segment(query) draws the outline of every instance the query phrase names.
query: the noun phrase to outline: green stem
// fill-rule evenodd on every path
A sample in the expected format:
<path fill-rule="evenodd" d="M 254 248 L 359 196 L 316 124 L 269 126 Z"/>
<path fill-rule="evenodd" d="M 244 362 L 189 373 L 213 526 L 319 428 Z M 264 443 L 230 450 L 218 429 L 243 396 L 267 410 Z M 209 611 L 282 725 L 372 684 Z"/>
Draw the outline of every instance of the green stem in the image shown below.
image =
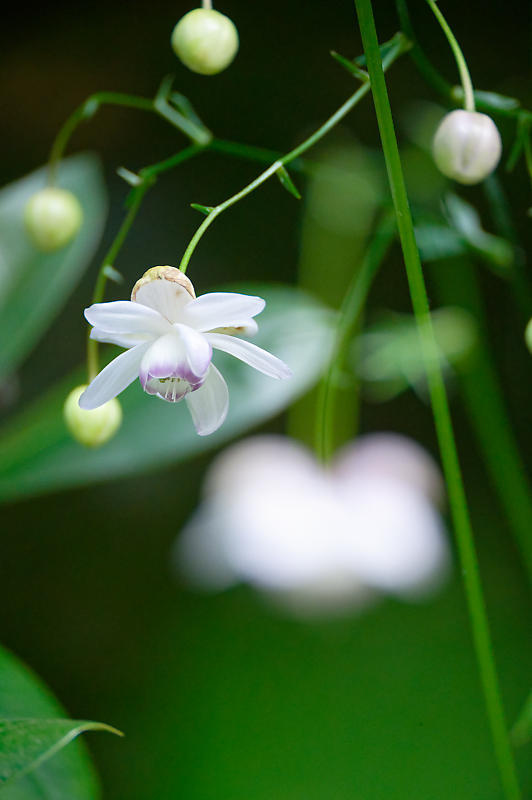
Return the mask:
<path fill-rule="evenodd" d="M 431 8 L 448 40 L 457 64 L 464 93 L 464 108 L 469 111 L 475 111 L 475 102 L 472 83 L 468 67 L 462 51 L 445 18 L 439 8 L 435 0 L 426 0 Z"/>
<path fill-rule="evenodd" d="M 412 302 L 422 344 L 430 396 L 455 531 L 478 665 L 495 752 L 504 791 L 508 800 L 520 800 L 521 794 L 501 699 L 471 526 L 448 403 L 432 325 L 422 267 L 417 246 L 382 65 L 373 15 L 371 0 L 355 0 L 362 38 L 367 60 L 377 118 L 396 215 Z"/>
<path fill-rule="evenodd" d="M 143 181 L 133 190 L 128 211 L 116 235 L 99 268 L 92 299 L 92 303 L 101 303 L 104 297 L 107 280 L 107 267 L 114 267 L 114 263 L 125 241 L 140 208 L 145 195 L 154 183 L 157 176 L 191 158 L 201 152 L 203 148 L 196 145 L 191 145 L 170 158 L 139 170 L 139 176 Z M 99 372 L 98 341 L 90 339 L 90 331 L 87 341 L 87 364 L 89 383 Z"/>
<path fill-rule="evenodd" d="M 339 378 L 344 367 L 348 349 L 374 278 L 396 234 L 395 223 L 387 216 L 380 224 L 373 238 L 360 267 L 354 275 L 348 288 L 339 313 L 332 358 L 319 387 L 316 415 L 316 443 L 315 448 L 318 456 L 324 463 L 328 462 L 334 451 L 333 432 Z"/>
<path fill-rule="evenodd" d="M 99 92 L 88 97 L 68 118 L 59 131 L 53 143 L 49 158 L 49 166 L 48 179 L 51 186 L 57 181 L 57 168 L 72 135 L 80 123 L 91 118 L 102 105 L 120 106 L 155 113 L 161 116 L 184 133 L 197 145 L 207 145 L 212 137 L 205 127 L 180 114 L 176 109 L 167 102 L 166 95 L 170 90 L 170 85 L 166 80 L 154 99 L 145 98 L 133 95 L 113 92 Z"/>
<path fill-rule="evenodd" d="M 474 266 L 466 261 L 460 260 L 455 263 L 441 265 L 433 272 L 439 296 L 444 303 L 458 304 L 473 315 L 479 327 L 479 341 L 469 364 L 460 377 L 460 385 L 471 424 L 483 453 L 489 475 L 500 499 L 522 555 L 528 574 L 532 579 L 532 496 L 515 437 L 508 419 L 503 396 L 495 367 L 487 344 L 488 327 L 481 293 Z M 504 469 L 500 466 L 504 457 Z"/>
<path fill-rule="evenodd" d="M 190 259 L 197 245 L 206 231 L 218 216 L 224 211 L 252 192 L 283 167 L 295 160 L 319 141 L 347 115 L 352 109 L 370 90 L 370 85 L 368 81 L 360 87 L 331 117 L 303 142 L 288 153 L 277 160 L 254 180 L 237 193 L 218 205 L 214 207 L 199 227 L 189 243 L 181 260 L 179 267 L 185 273 Z M 409 44 L 405 37 L 399 37 L 396 46 L 390 50 L 382 62 L 382 67 L 385 71 L 408 48 Z"/>

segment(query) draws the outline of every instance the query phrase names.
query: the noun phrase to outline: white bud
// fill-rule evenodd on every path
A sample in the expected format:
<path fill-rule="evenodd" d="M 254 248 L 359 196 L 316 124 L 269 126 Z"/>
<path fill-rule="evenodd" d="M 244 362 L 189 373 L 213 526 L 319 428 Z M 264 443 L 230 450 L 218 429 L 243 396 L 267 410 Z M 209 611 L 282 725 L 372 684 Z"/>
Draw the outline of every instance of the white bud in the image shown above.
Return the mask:
<path fill-rule="evenodd" d="M 192 71 L 206 75 L 211 75 L 222 71 L 232 62 L 238 50 L 239 43 L 238 32 L 233 22 L 226 16 L 214 10 L 199 8 L 189 12 L 176 24 L 171 37 L 172 48 L 180 60 Z"/>
<path fill-rule="evenodd" d="M 120 404 L 115 397 L 96 409 L 88 410 L 79 407 L 79 398 L 87 387 L 86 384 L 73 389 L 66 398 L 63 411 L 66 424 L 73 438 L 86 447 L 99 447 L 109 440 L 117 432 L 122 420 L 122 412 Z"/>
<path fill-rule="evenodd" d="M 82 208 L 76 196 L 69 191 L 54 187 L 48 187 L 31 196 L 25 207 L 24 214 L 24 220 L 26 228 L 35 246 L 41 251 L 50 252 L 61 248 L 74 238 L 81 226 L 83 218 Z"/>
<path fill-rule="evenodd" d="M 493 172 L 499 161 L 502 150 L 501 137 L 495 124 L 489 116 L 475 111 L 455 110 L 446 115 L 437 129 L 433 142 L 433 153 L 436 164 L 443 174 L 463 184 L 473 184 L 481 182 Z"/>

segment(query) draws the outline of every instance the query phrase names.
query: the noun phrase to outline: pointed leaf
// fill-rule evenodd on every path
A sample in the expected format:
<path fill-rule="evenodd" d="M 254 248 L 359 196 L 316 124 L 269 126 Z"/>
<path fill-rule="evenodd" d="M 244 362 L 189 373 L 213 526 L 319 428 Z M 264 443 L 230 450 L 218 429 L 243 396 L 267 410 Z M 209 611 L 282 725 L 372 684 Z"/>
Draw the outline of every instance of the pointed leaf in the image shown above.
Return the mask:
<path fill-rule="evenodd" d="M 277 169 L 276 174 L 282 186 L 297 199 L 301 199 L 301 195 L 292 180 L 288 172 L 284 166 L 281 166 Z"/>
<path fill-rule="evenodd" d="M 278 381 L 265 376 L 233 357 L 217 352 L 213 359 L 228 382 L 230 397 L 229 415 L 223 426 L 213 436 L 197 437 L 184 403 L 170 404 L 146 395 L 137 381 L 120 396 L 124 414 L 123 424 L 115 438 L 98 450 L 86 450 L 68 436 L 62 416 L 62 405 L 68 391 L 84 379 L 83 373 L 74 374 L 12 421 L 3 432 L 0 456 L 0 499 L 8 500 L 138 473 L 181 461 L 224 443 L 276 415 L 312 386 L 319 378 L 330 358 L 334 317 L 330 311 L 304 293 L 290 288 L 259 285 L 238 286 L 236 290 L 264 297 L 268 305 L 259 319 L 259 334 L 253 338 L 254 343 L 283 359 L 293 370 L 293 378 Z"/>
<path fill-rule="evenodd" d="M 194 203 L 191 203 L 191 208 L 200 212 L 207 216 L 213 211 L 213 207 Z"/>
<path fill-rule="evenodd" d="M 23 217 L 25 204 L 32 194 L 46 186 L 46 169 L 42 168 L 0 190 L 0 342 L 0 376 L 13 371 L 29 352 L 60 309 L 90 263 L 100 241 L 106 216 L 107 204 L 100 163 L 93 155 L 73 156 L 60 164 L 58 185 L 73 192 L 82 204 L 84 217 L 82 227 L 72 242 L 60 250 L 50 253 L 38 252 L 30 241 L 24 228 Z"/>
<path fill-rule="evenodd" d="M 100 796 L 99 786 L 95 773 L 83 742 L 79 739 L 58 753 L 53 758 L 37 767 L 32 773 L 0 789 L 2 800 L 41 800 L 45 797 L 49 800 L 63 800 L 68 797 L 77 800 L 97 800 Z M 0 717 L 3 721 L 40 717 L 50 721 L 56 719 L 63 720 L 66 715 L 64 710 L 50 692 L 34 674 L 8 651 L 0 647 Z M 0 758 L 6 758 L 7 749 L 0 743 Z"/>
<path fill-rule="evenodd" d="M 50 758 L 54 756 L 80 734 L 87 731 L 106 731 L 119 735 L 123 735 L 119 731 L 103 723 L 65 719 L 0 719 L 0 788 L 34 770 Z"/>
<path fill-rule="evenodd" d="M 369 82 L 369 75 L 366 70 L 363 69 L 354 62 L 348 59 L 335 51 L 331 51 L 331 56 L 347 71 L 352 75 L 364 82 Z"/>

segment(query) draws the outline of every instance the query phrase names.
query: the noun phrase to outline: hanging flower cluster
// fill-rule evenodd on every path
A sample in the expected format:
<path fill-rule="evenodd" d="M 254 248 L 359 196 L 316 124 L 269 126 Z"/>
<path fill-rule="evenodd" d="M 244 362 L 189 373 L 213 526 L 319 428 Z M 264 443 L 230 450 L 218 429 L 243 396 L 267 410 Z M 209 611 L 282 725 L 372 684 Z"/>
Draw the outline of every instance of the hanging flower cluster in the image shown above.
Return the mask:
<path fill-rule="evenodd" d="M 292 373 L 288 366 L 278 358 L 234 334 L 251 335 L 258 330 L 254 317 L 265 308 L 263 298 L 235 293 L 209 293 L 196 298 L 192 282 L 179 270 L 168 265 L 150 268 L 133 288 L 130 300 L 94 304 L 85 310 L 85 316 L 92 327 L 91 338 L 123 347 L 127 350 L 109 363 L 93 380 L 79 399 L 80 408 L 88 410 L 99 407 L 121 392 L 138 377 L 145 392 L 172 403 L 185 399 L 199 436 L 211 434 L 221 426 L 227 415 L 229 400 L 227 383 L 212 362 L 213 349 L 218 349 L 234 356 L 268 376 L 279 379 L 289 378 Z"/>
<path fill-rule="evenodd" d="M 413 441 L 394 434 L 376 434 L 362 437 L 339 453 L 329 469 L 324 469 L 303 446 L 283 437 L 259 437 L 237 444 L 218 457 L 208 473 L 203 504 L 190 520 L 177 544 L 176 556 L 183 571 L 194 583 L 220 590 L 240 581 L 248 582 L 275 601 L 302 615 L 356 608 L 383 593 L 411 599 L 433 590 L 445 574 L 449 559 L 442 523 L 436 507 L 444 492 L 439 471 L 429 455 Z"/>

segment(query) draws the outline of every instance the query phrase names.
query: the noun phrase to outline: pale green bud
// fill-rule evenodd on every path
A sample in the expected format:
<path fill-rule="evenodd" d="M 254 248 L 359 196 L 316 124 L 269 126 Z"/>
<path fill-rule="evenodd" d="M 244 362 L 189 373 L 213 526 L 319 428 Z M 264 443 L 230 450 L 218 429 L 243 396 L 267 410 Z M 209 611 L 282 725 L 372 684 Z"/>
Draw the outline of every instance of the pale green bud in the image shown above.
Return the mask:
<path fill-rule="evenodd" d="M 79 407 L 79 398 L 88 386 L 82 385 L 73 389 L 66 398 L 63 411 L 67 427 L 73 438 L 86 447 L 99 447 L 112 438 L 120 426 L 122 419 L 122 410 L 119 402 L 115 397 L 96 409 L 86 410 Z"/>
<path fill-rule="evenodd" d="M 215 10 L 199 8 L 189 12 L 176 24 L 171 37 L 172 48 L 180 60 L 192 71 L 206 75 L 211 75 L 222 71 L 232 62 L 238 50 L 239 43 L 238 32 L 233 22 L 226 16 Z"/>
<path fill-rule="evenodd" d="M 82 208 L 76 196 L 69 191 L 54 187 L 47 187 L 31 196 L 25 207 L 24 214 L 24 220 L 26 228 L 35 246 L 41 251 L 50 252 L 61 248 L 74 238 L 81 226 L 83 218 Z"/>
<path fill-rule="evenodd" d="M 473 184 L 481 182 L 493 172 L 499 161 L 502 150 L 501 137 L 495 124 L 491 118 L 483 113 L 456 109 L 445 116 L 437 129 L 433 142 L 433 153 L 436 164 L 443 174 L 463 184 Z"/>

